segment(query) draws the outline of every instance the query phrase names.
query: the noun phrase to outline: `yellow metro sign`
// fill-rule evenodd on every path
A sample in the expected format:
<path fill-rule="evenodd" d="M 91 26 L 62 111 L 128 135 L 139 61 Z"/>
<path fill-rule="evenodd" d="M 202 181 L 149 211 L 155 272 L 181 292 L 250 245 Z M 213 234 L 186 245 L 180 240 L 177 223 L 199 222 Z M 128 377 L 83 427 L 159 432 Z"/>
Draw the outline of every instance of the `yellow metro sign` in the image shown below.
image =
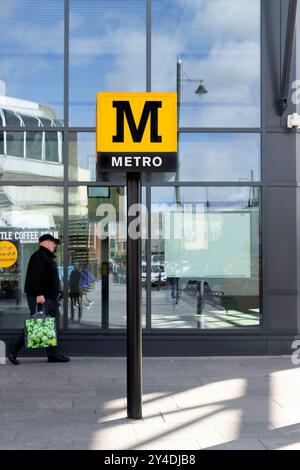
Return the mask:
<path fill-rule="evenodd" d="M 103 171 L 141 171 L 145 172 L 154 171 L 175 171 L 177 163 L 177 93 L 122 93 L 100 92 L 97 95 L 97 136 L 96 140 L 98 161 L 98 168 Z"/>

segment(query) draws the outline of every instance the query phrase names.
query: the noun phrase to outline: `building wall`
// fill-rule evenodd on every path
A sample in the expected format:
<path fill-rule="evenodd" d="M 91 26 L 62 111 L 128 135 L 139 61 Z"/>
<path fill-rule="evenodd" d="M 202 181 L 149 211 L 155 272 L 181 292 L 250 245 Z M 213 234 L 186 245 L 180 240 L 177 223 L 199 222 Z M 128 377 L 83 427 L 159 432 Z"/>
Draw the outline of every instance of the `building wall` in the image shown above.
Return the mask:
<path fill-rule="evenodd" d="M 1 185 L 0 200 L 2 240 L 10 238 L 19 250 L 18 265 L 0 273 L 3 291 L 0 301 L 0 337 L 13 340 L 27 315 L 26 300 L 22 293 L 27 261 L 42 231 L 54 230 L 63 236 L 63 246 L 57 260 L 65 290 L 60 319 L 61 339 L 69 353 L 85 355 L 120 355 L 126 352 L 125 270 L 126 250 L 124 209 L 125 175 L 96 179 L 94 110 L 96 91 L 177 91 L 179 95 L 179 173 L 159 179 L 143 179 L 143 200 L 148 210 L 148 239 L 142 242 L 146 280 L 143 290 L 144 355 L 290 354 L 292 341 L 298 335 L 299 197 L 297 132 L 286 128 L 287 115 L 296 110 L 293 102 L 281 118 L 277 114 L 275 104 L 279 97 L 285 39 L 288 2 L 284 0 L 218 0 L 187 2 L 164 0 L 135 0 L 123 2 L 68 0 L 27 4 L 17 17 L 12 2 L 7 0 L 0 26 L 0 37 L 5 49 L 0 64 L 0 143 Z M 194 256 L 179 244 L 168 245 L 163 235 L 165 211 L 156 208 L 158 203 L 200 205 L 195 217 L 202 220 L 203 240 L 195 239 L 199 247 Z M 214 273 L 202 266 L 197 277 L 194 259 L 204 262 L 203 250 L 218 223 L 222 266 L 229 257 L 227 271 Z M 115 238 L 100 242 L 97 232 L 97 206 L 110 202 L 116 210 Z M 78 323 L 78 306 L 72 319 L 70 276 L 76 266 L 89 271 L 88 289 L 82 280 L 82 318 Z M 206 292 L 204 302 L 198 304 L 204 280 L 215 293 Z M 22 30 L 30 26 L 32 32 L 25 44 L 19 40 Z M 245 236 L 249 237 L 249 260 L 241 261 L 246 245 Z M 166 280 L 159 285 L 154 271 L 158 266 Z M 297 78 L 295 60 L 291 80 Z M 29 238 L 17 242 L 16 233 Z M 215 244 L 208 254 L 212 257 L 218 248 Z M 232 241 L 225 226 L 231 223 Z M 199 87 L 209 93 L 195 94 Z M 104 264 L 111 268 L 105 275 Z"/>

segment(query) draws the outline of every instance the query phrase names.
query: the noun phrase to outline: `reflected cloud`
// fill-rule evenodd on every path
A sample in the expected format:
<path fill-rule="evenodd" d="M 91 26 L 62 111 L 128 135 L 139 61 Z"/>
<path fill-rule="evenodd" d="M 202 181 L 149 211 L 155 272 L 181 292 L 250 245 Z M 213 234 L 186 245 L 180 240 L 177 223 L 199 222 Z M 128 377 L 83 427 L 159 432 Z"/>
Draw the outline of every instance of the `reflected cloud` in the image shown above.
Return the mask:
<path fill-rule="evenodd" d="M 260 81 L 260 14 L 258 1 L 242 0 L 238 2 L 229 0 L 191 1 L 184 1 L 171 2 L 167 0 L 160 2 L 153 0 L 153 61 L 152 80 L 154 89 L 175 90 L 180 87 L 181 98 L 180 121 L 182 126 L 217 126 L 255 127 L 259 125 Z M 208 93 L 200 98 L 194 94 L 199 82 L 203 80 Z M 180 84 L 176 84 L 176 64 L 179 56 L 181 60 Z M 170 48 L 162 48 L 159 44 L 169 44 Z"/>

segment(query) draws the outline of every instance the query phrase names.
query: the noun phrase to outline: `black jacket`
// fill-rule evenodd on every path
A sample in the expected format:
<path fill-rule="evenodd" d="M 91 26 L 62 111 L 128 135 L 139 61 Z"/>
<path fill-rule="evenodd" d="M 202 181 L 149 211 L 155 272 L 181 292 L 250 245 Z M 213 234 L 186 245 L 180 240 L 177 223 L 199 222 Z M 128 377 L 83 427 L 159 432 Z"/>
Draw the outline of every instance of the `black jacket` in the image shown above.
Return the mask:
<path fill-rule="evenodd" d="M 60 290 L 60 282 L 55 256 L 51 251 L 44 247 L 41 246 L 31 257 L 28 265 L 25 283 L 25 293 L 31 297 L 42 295 L 46 298 L 57 300 Z"/>

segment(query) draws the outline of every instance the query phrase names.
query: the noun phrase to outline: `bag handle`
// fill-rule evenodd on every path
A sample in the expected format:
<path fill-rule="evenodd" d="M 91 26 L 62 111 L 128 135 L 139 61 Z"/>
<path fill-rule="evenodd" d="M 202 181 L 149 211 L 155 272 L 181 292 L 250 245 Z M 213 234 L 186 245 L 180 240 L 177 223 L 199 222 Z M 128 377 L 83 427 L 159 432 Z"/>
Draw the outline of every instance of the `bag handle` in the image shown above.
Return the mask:
<path fill-rule="evenodd" d="M 44 315 L 45 313 L 45 309 L 44 304 L 38 303 L 36 303 L 35 315 Z M 41 306 L 40 308 L 38 307 Z"/>

